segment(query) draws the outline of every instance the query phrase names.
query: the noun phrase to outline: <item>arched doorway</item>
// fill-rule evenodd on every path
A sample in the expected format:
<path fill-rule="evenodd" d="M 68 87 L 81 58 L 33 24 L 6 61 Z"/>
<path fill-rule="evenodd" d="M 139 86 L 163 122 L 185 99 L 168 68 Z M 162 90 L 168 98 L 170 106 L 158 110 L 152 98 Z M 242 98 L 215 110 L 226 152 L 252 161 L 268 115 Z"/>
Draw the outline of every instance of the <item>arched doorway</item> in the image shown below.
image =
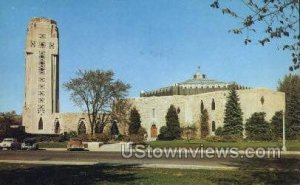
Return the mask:
<path fill-rule="evenodd" d="M 152 124 L 151 129 L 151 138 L 156 138 L 157 136 L 157 128 L 155 124 Z"/>
<path fill-rule="evenodd" d="M 86 134 L 86 129 L 85 122 L 82 120 L 81 120 L 78 126 L 78 135 L 85 134 Z"/>
<path fill-rule="evenodd" d="M 118 122 L 114 120 L 112 123 L 111 130 L 111 135 L 116 136 L 114 135 L 119 135 L 119 129 L 117 123 Z"/>
<path fill-rule="evenodd" d="M 54 125 L 54 130 L 55 134 L 59 134 L 60 132 L 60 124 L 58 120 L 56 118 Z"/>
<path fill-rule="evenodd" d="M 38 123 L 38 129 L 41 130 L 43 129 L 43 121 L 41 116 Z"/>

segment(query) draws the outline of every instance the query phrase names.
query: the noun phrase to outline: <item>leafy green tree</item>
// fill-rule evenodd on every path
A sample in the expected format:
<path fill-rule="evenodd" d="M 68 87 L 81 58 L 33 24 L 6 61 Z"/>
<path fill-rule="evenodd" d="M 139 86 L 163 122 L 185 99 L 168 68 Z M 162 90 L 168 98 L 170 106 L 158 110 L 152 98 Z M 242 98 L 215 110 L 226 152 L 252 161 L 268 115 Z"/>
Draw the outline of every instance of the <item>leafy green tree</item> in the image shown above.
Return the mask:
<path fill-rule="evenodd" d="M 165 134 L 169 131 L 168 130 L 167 126 L 162 126 L 160 129 L 160 134 L 164 135 Z"/>
<path fill-rule="evenodd" d="M 225 108 L 225 114 L 224 121 L 223 134 L 226 135 L 234 135 L 241 136 L 242 138 L 243 132 L 243 120 L 242 116 L 243 114 L 240 106 L 239 99 L 237 92 L 233 85 L 230 90 L 227 100 Z"/>
<path fill-rule="evenodd" d="M 279 112 L 275 112 L 275 113 L 271 120 L 271 126 L 272 134 L 274 139 L 282 139 L 283 119 L 283 112 L 281 111 L 277 111 Z"/>
<path fill-rule="evenodd" d="M 207 109 L 204 109 L 201 115 L 200 121 L 201 127 L 200 126 L 201 130 L 201 138 L 206 138 L 209 134 L 209 127 L 208 123 L 209 117 Z"/>
<path fill-rule="evenodd" d="M 147 132 L 145 128 L 141 126 L 139 129 L 138 134 L 138 135 L 143 136 L 147 135 Z"/>
<path fill-rule="evenodd" d="M 114 80 L 114 74 L 112 71 L 94 70 L 79 70 L 76 74 L 77 76 L 68 82 L 63 85 L 67 90 L 71 92 L 71 100 L 77 105 L 85 112 L 87 112 L 91 130 L 92 137 L 96 128 L 97 122 L 100 121 L 103 126 L 109 122 L 114 101 L 125 98 L 131 85 L 126 84 L 119 80 Z"/>
<path fill-rule="evenodd" d="M 280 42 L 281 42 L 283 50 L 290 50 L 292 57 L 292 64 L 290 67 L 290 71 L 300 69 L 300 56 L 299 51 L 300 47 L 299 38 L 300 40 L 299 27 L 299 0 L 237 0 L 229 2 L 225 0 L 213 0 L 211 7 L 216 9 L 220 9 L 224 15 L 229 15 L 239 21 L 239 26 L 228 31 L 234 34 L 245 34 L 244 42 L 246 45 L 252 42 L 257 42 L 263 46 L 275 39 Z M 240 9 L 235 9 L 230 5 L 235 5 Z"/>
<path fill-rule="evenodd" d="M 158 140 L 172 140 L 172 139 L 168 131 L 168 127 L 167 126 L 163 126 L 160 128 L 160 132 L 158 136 Z"/>
<path fill-rule="evenodd" d="M 286 75 L 283 80 L 279 82 L 279 85 L 278 90 L 284 92 L 285 92 L 286 100 L 286 112 L 285 116 L 286 120 L 286 134 L 288 139 L 293 139 L 300 138 L 300 75 L 293 75 L 289 74 L 291 75 Z"/>
<path fill-rule="evenodd" d="M 251 116 L 246 122 L 245 129 L 247 138 L 253 140 L 271 140 L 272 138 L 271 128 L 269 123 L 265 120 L 266 113 L 264 112 L 255 112 L 255 113 L 251 115 Z"/>
<path fill-rule="evenodd" d="M 131 110 L 130 115 L 130 119 L 129 117 L 130 122 L 129 129 L 129 133 L 130 135 L 134 134 L 138 134 L 139 130 L 141 126 L 141 124 L 140 115 L 138 111 L 135 107 Z"/>
<path fill-rule="evenodd" d="M 181 130 L 178 115 L 177 111 L 174 105 L 171 105 L 168 110 L 166 117 L 165 115 L 166 122 L 166 126 L 161 127 L 159 136 L 158 137 L 159 140 L 170 140 L 179 139 L 181 136 Z"/>
<path fill-rule="evenodd" d="M 4 137 L 8 134 L 10 126 L 13 125 L 22 125 L 22 116 L 18 115 L 15 111 L 10 111 L 12 112 L 0 112 L 0 137 Z"/>
<path fill-rule="evenodd" d="M 223 128 L 222 127 L 218 127 L 215 132 L 215 135 L 218 136 L 222 136 L 223 134 Z"/>
<path fill-rule="evenodd" d="M 179 139 L 181 136 L 181 131 L 180 124 L 177 111 L 174 105 L 171 105 L 169 109 L 168 110 L 166 117 L 165 116 L 166 121 L 166 125 L 168 129 L 168 134 L 169 134 L 171 139 Z"/>

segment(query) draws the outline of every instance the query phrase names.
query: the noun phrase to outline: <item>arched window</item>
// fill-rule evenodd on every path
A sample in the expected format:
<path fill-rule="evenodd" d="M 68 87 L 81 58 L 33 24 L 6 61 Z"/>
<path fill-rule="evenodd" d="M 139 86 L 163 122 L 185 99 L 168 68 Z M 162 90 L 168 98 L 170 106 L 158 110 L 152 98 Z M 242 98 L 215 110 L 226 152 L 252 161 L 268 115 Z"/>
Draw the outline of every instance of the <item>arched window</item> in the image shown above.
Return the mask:
<path fill-rule="evenodd" d="M 215 102 L 213 98 L 212 100 L 211 109 L 214 110 L 215 110 Z"/>
<path fill-rule="evenodd" d="M 58 120 L 55 121 L 54 130 L 55 134 L 59 134 L 60 130 L 60 124 Z"/>
<path fill-rule="evenodd" d="M 85 134 L 86 134 L 86 127 L 84 121 L 80 121 L 78 128 L 78 135 Z"/>
<path fill-rule="evenodd" d="M 261 104 L 263 105 L 265 101 L 264 96 L 262 96 L 260 100 Z"/>
<path fill-rule="evenodd" d="M 201 108 L 201 113 L 203 113 L 204 109 L 204 105 L 202 99 L 201 101 L 201 105 L 200 110 Z"/>
<path fill-rule="evenodd" d="M 216 128 L 215 121 L 212 121 L 212 132 L 214 132 Z"/>
<path fill-rule="evenodd" d="M 180 111 L 180 107 L 178 107 L 177 110 L 177 114 L 179 114 L 181 110 Z"/>
<path fill-rule="evenodd" d="M 95 133 L 102 133 L 104 128 L 104 126 L 99 119 L 96 123 L 95 128 Z"/>
<path fill-rule="evenodd" d="M 114 120 L 112 123 L 111 130 L 111 135 L 119 135 L 119 131 L 117 123 L 118 122 Z"/>
<path fill-rule="evenodd" d="M 157 128 L 155 124 L 152 124 L 151 129 L 151 138 L 156 138 L 157 136 Z"/>
<path fill-rule="evenodd" d="M 43 129 L 43 121 L 41 116 L 38 124 L 38 129 L 41 130 Z"/>

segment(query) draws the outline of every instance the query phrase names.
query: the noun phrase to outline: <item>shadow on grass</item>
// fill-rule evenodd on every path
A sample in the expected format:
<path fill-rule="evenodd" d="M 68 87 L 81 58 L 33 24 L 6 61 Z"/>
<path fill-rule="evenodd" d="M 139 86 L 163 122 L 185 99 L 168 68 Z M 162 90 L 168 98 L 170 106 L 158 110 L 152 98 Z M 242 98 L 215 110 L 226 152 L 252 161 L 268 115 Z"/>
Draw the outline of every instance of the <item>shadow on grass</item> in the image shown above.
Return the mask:
<path fill-rule="evenodd" d="M 236 180 L 232 178 L 229 178 L 223 177 L 224 178 L 210 179 L 214 182 L 221 184 L 241 184 L 245 185 L 250 184 L 266 184 L 279 185 L 283 184 L 288 185 L 293 184 L 300 184 L 300 159 L 290 158 L 282 158 L 278 159 L 245 159 L 235 162 L 227 166 L 234 166 L 239 168 L 240 177 Z"/>
<path fill-rule="evenodd" d="M 12 166 L 12 169 L 0 169 L 0 184 L 32 185 L 36 184 L 41 185 L 84 185 L 97 184 L 118 183 L 122 184 L 131 182 L 139 179 L 134 172 L 133 168 L 138 166 L 134 165 L 122 165 L 100 164 L 95 165 L 83 165 L 79 166 L 63 165 L 39 165 L 29 166 L 19 165 L 18 167 Z"/>

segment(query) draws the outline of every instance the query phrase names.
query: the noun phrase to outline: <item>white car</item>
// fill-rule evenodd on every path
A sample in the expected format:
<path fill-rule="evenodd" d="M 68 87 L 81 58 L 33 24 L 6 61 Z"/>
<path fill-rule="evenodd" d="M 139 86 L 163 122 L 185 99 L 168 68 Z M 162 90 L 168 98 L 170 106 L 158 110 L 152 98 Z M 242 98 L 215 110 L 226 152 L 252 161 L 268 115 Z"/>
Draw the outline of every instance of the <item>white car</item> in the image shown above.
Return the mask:
<path fill-rule="evenodd" d="M 15 150 L 20 149 L 20 146 L 21 148 L 19 141 L 18 143 L 17 139 L 13 138 L 5 138 L 0 144 L 0 149 L 10 149 Z"/>

